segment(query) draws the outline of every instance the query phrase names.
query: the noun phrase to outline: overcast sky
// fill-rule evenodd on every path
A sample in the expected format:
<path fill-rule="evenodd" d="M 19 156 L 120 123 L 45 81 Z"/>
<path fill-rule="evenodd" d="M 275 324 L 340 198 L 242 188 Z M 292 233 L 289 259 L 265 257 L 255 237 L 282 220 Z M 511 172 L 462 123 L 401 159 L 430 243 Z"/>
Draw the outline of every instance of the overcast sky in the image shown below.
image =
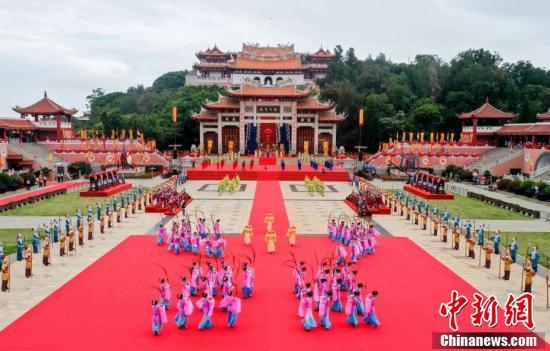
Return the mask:
<path fill-rule="evenodd" d="M 11 108 L 17 105 L 26 106 L 41 98 L 44 90 L 57 102 L 67 107 L 85 108 L 85 98 L 93 88 L 101 87 L 108 91 L 124 91 L 127 87 L 139 84 L 150 86 L 155 78 L 168 71 L 189 69 L 196 58 L 193 54 L 216 44 L 223 50 L 238 50 L 244 41 L 263 44 L 294 43 L 297 51 L 314 51 L 321 46 L 332 49 L 338 43 L 345 48 L 353 46 L 359 58 L 383 52 L 394 62 L 412 60 L 416 54 L 436 54 L 448 61 L 460 51 L 470 48 L 483 48 L 499 52 L 505 61 L 530 60 L 536 65 L 550 68 L 550 28 L 548 24 L 550 1 L 542 0 L 320 0 L 315 1 L 299 0 L 246 1 L 240 0 L 92 0 L 0 0 L 0 117 L 15 116 Z"/>

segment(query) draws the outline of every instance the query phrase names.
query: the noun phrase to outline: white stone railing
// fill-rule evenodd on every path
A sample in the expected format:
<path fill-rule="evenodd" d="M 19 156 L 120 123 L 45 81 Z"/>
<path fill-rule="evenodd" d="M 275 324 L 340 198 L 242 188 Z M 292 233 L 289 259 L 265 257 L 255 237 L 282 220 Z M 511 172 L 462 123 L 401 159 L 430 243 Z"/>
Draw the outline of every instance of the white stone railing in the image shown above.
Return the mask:
<path fill-rule="evenodd" d="M 52 121 L 42 121 L 34 122 L 36 121 L 31 121 L 31 123 L 37 127 L 42 128 L 53 128 L 53 129 L 57 128 L 57 122 L 54 120 L 50 120 Z M 71 128 L 71 123 L 69 122 L 61 122 L 61 128 L 67 129 Z"/>
<path fill-rule="evenodd" d="M 477 132 L 480 133 L 492 133 L 496 132 L 502 128 L 502 126 L 478 126 L 477 128 Z M 465 133 L 472 133 L 473 131 L 473 126 L 465 126 L 462 128 L 462 132 Z"/>
<path fill-rule="evenodd" d="M 223 85 L 231 83 L 231 78 L 225 77 L 205 77 L 199 76 L 195 74 L 190 74 L 186 75 L 186 85 L 205 85 L 212 84 L 212 85 L 216 84 Z"/>

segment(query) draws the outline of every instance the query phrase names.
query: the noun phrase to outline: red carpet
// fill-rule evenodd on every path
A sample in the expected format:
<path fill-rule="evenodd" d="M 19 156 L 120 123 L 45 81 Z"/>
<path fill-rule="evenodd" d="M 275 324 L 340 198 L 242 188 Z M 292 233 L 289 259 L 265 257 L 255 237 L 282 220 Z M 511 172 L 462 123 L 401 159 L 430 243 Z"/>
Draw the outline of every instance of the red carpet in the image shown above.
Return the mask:
<path fill-rule="evenodd" d="M 80 192 L 80 196 L 85 197 L 105 197 L 113 195 L 118 193 L 124 191 L 128 190 L 132 188 L 132 184 L 130 183 L 123 183 L 103 190 L 93 191 L 89 190 L 83 191 Z"/>
<path fill-rule="evenodd" d="M 0 206 L 4 206 L 23 201 L 27 201 L 30 200 L 47 195 L 47 194 L 79 187 L 88 183 L 83 181 L 76 181 L 74 182 L 65 182 L 61 183 L 51 182 L 45 187 L 18 194 L 0 199 Z"/>
<path fill-rule="evenodd" d="M 360 280 L 366 283 L 369 290 L 378 289 L 377 312 L 382 325 L 377 329 L 362 324 L 355 329 L 347 325 L 343 314 L 331 313 L 333 328 L 330 332 L 319 328 L 310 333 L 303 332 L 297 314 L 297 300 L 291 293 L 291 271 L 282 264 L 288 257 L 289 248 L 285 240 L 280 240 L 277 254 L 267 255 L 262 237 L 254 236 L 253 246 L 256 250 L 256 271 L 255 292 L 252 299 L 244 301 L 235 329 L 226 328 L 226 315 L 216 310 L 213 318 L 214 328 L 200 333 L 196 328 L 201 316 L 196 311 L 190 318 L 188 330 L 178 330 L 172 322 L 175 311 L 173 305 L 168 313 L 169 323 L 163 327 L 160 338 L 150 333 L 150 300 L 158 294 L 148 287 L 157 285 L 157 279 L 163 275 L 162 270 L 151 263 L 158 263 L 167 268 L 172 285 L 176 285 L 183 270 L 182 265 L 189 263 L 193 256 L 189 255 L 176 256 L 166 252 L 166 247 L 156 247 L 154 236 L 132 236 L 48 297 L 0 333 L 3 350 L 219 350 L 298 350 L 302 351 L 343 350 L 431 350 L 431 331 L 448 331 L 448 322 L 437 314 L 439 303 L 448 301 L 453 288 L 470 298 L 475 290 L 469 285 L 406 238 L 381 237 L 377 254 L 360 261 Z M 321 257 L 332 251 L 334 245 L 324 237 L 298 237 L 297 246 L 294 250 L 298 258 L 314 264 L 313 249 Z M 487 329 L 469 326 L 470 307 L 466 307 L 459 315 L 460 331 L 490 331 Z M 230 250 L 236 253 L 248 252 L 240 237 L 229 237 L 228 242 Z M 491 331 L 526 331 L 522 328 L 505 328 L 500 313 L 499 325 Z M 173 297 L 179 288 L 173 286 Z"/>
<path fill-rule="evenodd" d="M 223 169 L 217 169 L 215 165 L 210 166 L 203 170 L 201 164 L 187 171 L 188 180 L 220 180 L 227 175 L 232 177 L 237 173 L 241 180 L 270 180 L 293 181 L 303 181 L 306 176 L 311 178 L 315 176 L 323 181 L 328 181 L 341 182 L 348 181 L 349 174 L 345 169 L 338 167 L 334 167 L 333 171 L 326 169 L 324 174 L 320 167 L 315 171 L 310 165 L 302 166 L 302 171 L 298 170 L 297 165 L 287 165 L 284 172 L 279 165 L 275 165 L 261 166 L 255 165 L 251 171 L 247 163 L 247 165 L 243 171 L 240 164 L 234 172 L 232 165 L 226 164 Z"/>
<path fill-rule="evenodd" d="M 288 219 L 280 185 L 278 181 L 258 181 L 256 187 L 255 195 L 249 221 L 252 226 L 257 240 L 263 240 L 263 236 L 266 232 L 266 225 L 264 222 L 265 216 L 269 213 L 273 214 L 275 218 L 275 222 L 273 226 L 274 231 L 278 234 L 278 242 L 286 241 L 286 235 L 289 225 Z"/>
<path fill-rule="evenodd" d="M 276 165 L 277 163 L 277 158 L 275 157 L 260 157 L 259 159 L 259 163 L 261 166 L 266 165 Z"/>
<path fill-rule="evenodd" d="M 412 193 L 425 199 L 432 200 L 450 200 L 454 199 L 454 195 L 449 193 L 443 194 L 434 194 L 424 190 L 408 185 L 404 185 L 402 190 Z"/>

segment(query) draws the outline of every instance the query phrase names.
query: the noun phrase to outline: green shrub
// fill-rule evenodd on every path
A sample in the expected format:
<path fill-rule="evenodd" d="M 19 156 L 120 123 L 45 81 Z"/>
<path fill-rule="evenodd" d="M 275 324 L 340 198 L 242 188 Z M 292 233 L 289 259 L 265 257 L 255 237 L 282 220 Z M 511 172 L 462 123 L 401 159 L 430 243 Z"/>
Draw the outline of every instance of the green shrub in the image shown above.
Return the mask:
<path fill-rule="evenodd" d="M 516 180 L 515 181 L 511 181 L 508 186 L 507 190 L 510 192 L 514 192 L 515 188 L 519 187 L 520 185 L 520 181 Z"/>
<path fill-rule="evenodd" d="M 534 188 L 534 187 L 536 183 L 534 181 L 530 180 L 526 180 L 522 182 L 521 183 L 521 187 L 525 188 L 526 189 L 530 189 Z"/>
<path fill-rule="evenodd" d="M 512 181 L 513 180 L 507 179 L 502 179 L 497 182 L 497 188 L 500 190 L 507 190 L 509 186 Z"/>

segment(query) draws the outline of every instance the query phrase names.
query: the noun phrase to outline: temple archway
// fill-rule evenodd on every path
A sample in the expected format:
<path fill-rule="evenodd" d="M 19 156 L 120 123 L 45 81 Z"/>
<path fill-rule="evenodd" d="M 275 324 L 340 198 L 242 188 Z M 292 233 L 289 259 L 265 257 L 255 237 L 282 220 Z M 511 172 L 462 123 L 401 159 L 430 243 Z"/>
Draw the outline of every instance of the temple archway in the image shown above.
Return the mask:
<path fill-rule="evenodd" d="M 284 81 L 282 77 L 277 77 L 276 80 L 276 85 L 282 85 Z"/>
<path fill-rule="evenodd" d="M 239 142 L 239 127 L 235 126 L 224 126 L 222 129 L 222 153 L 227 153 L 231 151 L 236 153 L 240 151 Z M 232 150 L 230 149 L 232 144 Z"/>
<path fill-rule="evenodd" d="M 297 151 L 301 153 L 306 152 L 313 155 L 314 145 L 314 127 L 298 127 L 296 137 L 297 135 Z M 306 149 L 307 146 L 307 151 Z"/>
<path fill-rule="evenodd" d="M 205 132 L 203 135 L 204 148 L 204 152 L 208 154 L 217 154 L 218 152 L 218 137 L 216 132 L 210 131 L 209 132 Z M 210 147 L 210 152 L 209 150 Z"/>
<path fill-rule="evenodd" d="M 271 77 L 267 76 L 269 77 L 265 77 L 264 81 L 264 85 L 273 85 L 273 81 Z"/>
<path fill-rule="evenodd" d="M 254 77 L 253 82 L 255 84 L 259 84 L 257 85 L 261 84 L 261 80 L 260 77 Z"/>

